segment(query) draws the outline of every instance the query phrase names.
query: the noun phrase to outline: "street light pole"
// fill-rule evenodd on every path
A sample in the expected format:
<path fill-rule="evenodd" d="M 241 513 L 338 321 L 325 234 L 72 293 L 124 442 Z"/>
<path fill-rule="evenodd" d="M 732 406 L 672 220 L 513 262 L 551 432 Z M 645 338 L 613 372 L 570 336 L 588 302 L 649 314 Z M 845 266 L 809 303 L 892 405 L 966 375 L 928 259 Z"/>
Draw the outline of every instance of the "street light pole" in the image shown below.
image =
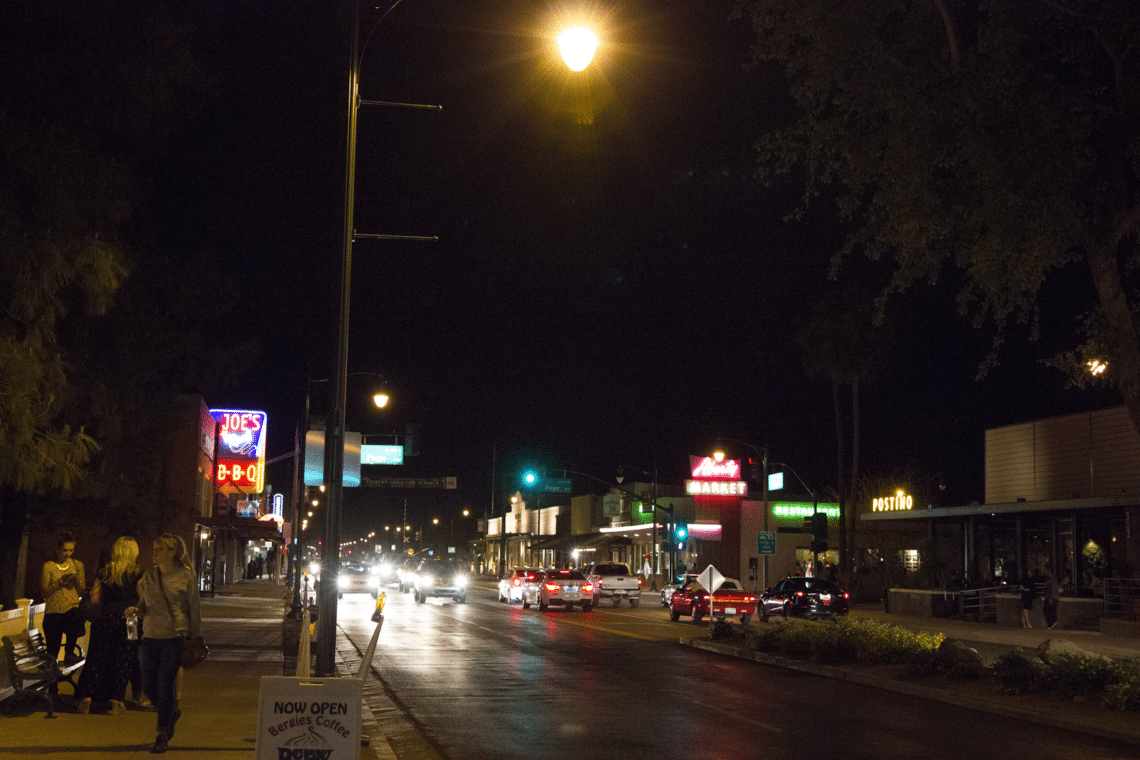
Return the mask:
<path fill-rule="evenodd" d="M 651 591 L 658 591 L 656 576 L 659 569 L 659 553 L 657 547 L 657 512 L 659 508 L 657 503 L 658 497 L 658 471 L 655 464 L 653 474 L 639 468 L 622 465 L 618 468 L 616 480 L 620 485 L 624 479 L 623 471 L 627 467 L 653 479 L 653 494 L 652 498 L 653 522 L 651 544 L 653 564 L 652 569 Z M 674 548 L 671 535 L 669 536 L 670 550 L 670 563 L 671 567 Z M 667 511 L 672 517 L 672 507 Z M 672 573 L 672 566 L 670 572 Z"/>

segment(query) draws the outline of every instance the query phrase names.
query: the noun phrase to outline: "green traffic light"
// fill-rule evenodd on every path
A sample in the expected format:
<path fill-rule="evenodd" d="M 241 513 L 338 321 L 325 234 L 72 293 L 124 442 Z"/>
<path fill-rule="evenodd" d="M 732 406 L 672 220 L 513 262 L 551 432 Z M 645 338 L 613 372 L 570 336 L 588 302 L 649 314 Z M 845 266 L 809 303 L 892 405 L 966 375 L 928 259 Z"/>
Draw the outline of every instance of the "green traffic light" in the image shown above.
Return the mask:
<path fill-rule="evenodd" d="M 533 471 L 528 471 L 523 474 L 523 482 L 527 485 L 534 485 L 538 479 L 538 475 Z"/>
<path fill-rule="evenodd" d="M 678 525 L 675 531 L 675 535 L 677 539 L 682 541 L 687 538 L 687 527 Z"/>

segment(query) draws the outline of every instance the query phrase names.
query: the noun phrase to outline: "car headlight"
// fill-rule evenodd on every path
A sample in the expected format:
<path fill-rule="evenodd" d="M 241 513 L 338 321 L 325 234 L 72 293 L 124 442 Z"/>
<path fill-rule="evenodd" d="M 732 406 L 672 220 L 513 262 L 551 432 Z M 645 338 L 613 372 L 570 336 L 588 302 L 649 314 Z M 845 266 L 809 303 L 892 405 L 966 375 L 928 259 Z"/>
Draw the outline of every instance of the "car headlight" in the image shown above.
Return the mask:
<path fill-rule="evenodd" d="M 338 576 L 338 588 L 343 591 L 349 587 L 350 583 L 350 579 L 343 575 Z"/>
<path fill-rule="evenodd" d="M 392 570 L 392 566 L 389 564 L 384 564 L 380 566 L 380 573 L 386 576 L 391 574 Z"/>
<path fill-rule="evenodd" d="M 320 562 L 310 562 L 308 566 L 308 571 L 310 575 L 318 575 L 320 570 Z"/>
<path fill-rule="evenodd" d="M 467 584 L 467 577 L 463 575 L 457 575 L 455 578 L 455 585 L 460 588 L 465 588 Z"/>
<path fill-rule="evenodd" d="M 379 589 L 379 578 L 376 576 L 371 576 L 368 584 L 370 588 L 375 589 Z"/>
<path fill-rule="evenodd" d="M 433 586 L 435 582 L 435 577 L 429 574 L 427 574 L 420 579 L 420 585 L 427 587 Z"/>

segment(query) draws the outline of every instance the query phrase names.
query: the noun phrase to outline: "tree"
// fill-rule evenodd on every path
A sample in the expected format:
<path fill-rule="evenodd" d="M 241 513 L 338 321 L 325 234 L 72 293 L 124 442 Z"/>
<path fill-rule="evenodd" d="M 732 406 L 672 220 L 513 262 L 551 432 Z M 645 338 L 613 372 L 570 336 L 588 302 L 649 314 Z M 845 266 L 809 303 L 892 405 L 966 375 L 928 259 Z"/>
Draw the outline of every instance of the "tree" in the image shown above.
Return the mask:
<path fill-rule="evenodd" d="M 1136 325 L 1137 230 L 1140 220 L 1140 4 L 1089 0 L 983 3 L 978 0 L 884 0 L 872 4 L 839 0 L 742 0 L 757 34 L 754 59 L 777 62 L 784 68 L 798 112 L 787 127 L 762 137 L 756 146 L 762 174 L 803 172 L 805 204 L 833 192 L 849 236 L 832 263 L 836 273 L 855 253 L 893 265 L 882 299 L 924 280 L 933 283 L 951 269 L 963 274 L 958 308 L 978 325 L 992 324 L 995 342 L 981 369 L 992 364 L 1011 326 L 1023 325 L 1031 339 L 1039 336 L 1039 298 L 1044 283 L 1069 263 L 1084 262 L 1096 295 L 1095 304 L 1074 304 L 1074 312 L 1092 310 L 1102 333 L 1082 350 L 1102 345 L 1110 376 L 1140 430 L 1140 354 Z"/>
<path fill-rule="evenodd" d="M 0 12 L 0 67 L 6 79 L 0 98 L 0 463 L 0 603 L 13 602 L 17 554 L 33 498 L 76 486 L 98 444 L 66 414 L 75 370 L 58 338 L 61 324 L 106 313 L 130 266 L 121 234 L 132 212 L 135 195 L 134 171 L 150 150 L 178 101 L 172 94 L 191 77 L 184 31 L 148 3 L 110 2 L 101 4 L 10 2 Z"/>
<path fill-rule="evenodd" d="M 882 365 L 893 342 L 892 331 L 889 324 L 880 320 L 872 302 L 849 291 L 836 291 L 815 302 L 796 326 L 795 341 L 800 353 L 805 374 L 811 377 L 825 377 L 831 380 L 837 445 L 837 493 L 840 511 L 839 528 L 840 572 L 846 574 L 850 572 L 855 529 L 852 506 L 860 476 L 860 383 L 872 381 L 878 368 Z M 845 385 L 851 386 L 851 435 L 850 484 L 845 486 L 846 458 L 841 389 Z"/>

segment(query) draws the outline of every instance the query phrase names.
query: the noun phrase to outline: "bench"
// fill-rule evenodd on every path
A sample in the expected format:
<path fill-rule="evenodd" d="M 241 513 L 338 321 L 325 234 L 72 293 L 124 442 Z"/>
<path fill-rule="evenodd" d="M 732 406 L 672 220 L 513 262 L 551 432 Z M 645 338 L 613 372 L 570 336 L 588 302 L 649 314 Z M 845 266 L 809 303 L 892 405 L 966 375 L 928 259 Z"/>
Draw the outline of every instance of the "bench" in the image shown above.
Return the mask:
<path fill-rule="evenodd" d="M 57 662 L 46 653 L 41 630 L 33 628 L 22 634 L 3 637 L 3 652 L 0 677 L 0 695 L 7 693 L 5 682 L 12 692 L 6 697 L 0 696 L 0 703 L 29 695 L 43 701 L 47 712 L 46 718 L 54 718 L 54 698 L 59 681 L 66 681 L 75 687 L 73 676 L 86 663 L 83 659 L 61 663 Z"/>

